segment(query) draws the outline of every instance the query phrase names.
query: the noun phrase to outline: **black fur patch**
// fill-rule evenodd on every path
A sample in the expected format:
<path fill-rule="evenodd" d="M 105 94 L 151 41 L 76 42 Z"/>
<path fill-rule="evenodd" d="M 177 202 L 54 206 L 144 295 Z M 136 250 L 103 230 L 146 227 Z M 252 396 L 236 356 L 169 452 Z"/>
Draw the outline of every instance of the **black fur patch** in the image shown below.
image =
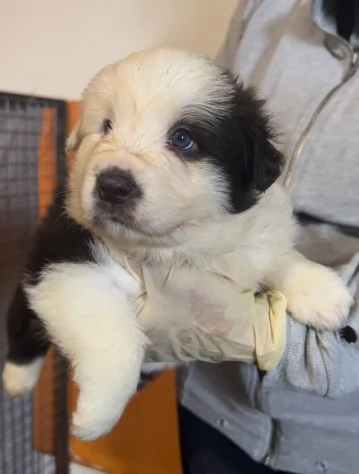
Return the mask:
<path fill-rule="evenodd" d="M 65 262 L 93 262 L 94 260 L 91 250 L 91 244 L 93 240 L 91 233 L 77 223 L 67 215 L 65 208 L 65 200 L 66 190 L 63 188 L 56 193 L 53 201 L 49 208 L 36 233 L 25 270 L 27 284 L 36 284 L 43 270 L 49 263 L 53 264 Z"/>
<path fill-rule="evenodd" d="M 142 390 L 147 384 L 155 380 L 160 373 L 161 372 L 153 372 L 149 373 L 141 372 L 140 377 L 140 379 L 138 383 L 137 390 L 138 391 Z"/>
<path fill-rule="evenodd" d="M 283 163 L 283 156 L 275 147 L 272 142 L 275 138 L 271 125 L 271 120 L 264 110 L 264 102 L 258 99 L 254 88 L 245 88 L 240 84 L 229 74 L 225 76 L 225 82 L 230 83 L 234 93 L 228 100 L 221 103 L 221 112 L 216 118 L 216 106 L 209 104 L 208 109 L 201 120 L 197 117 L 184 116 L 173 128 L 183 127 L 189 131 L 199 148 L 194 151 L 185 151 L 180 153 L 183 159 L 196 161 L 201 160 L 208 160 L 218 168 L 228 183 L 229 195 L 229 212 L 238 213 L 250 208 L 257 200 L 258 196 L 274 183 L 278 178 L 281 172 Z M 226 113 L 222 113 L 223 105 L 227 109 Z M 207 113 L 212 112 L 213 118 Z"/>
<path fill-rule="evenodd" d="M 24 290 L 20 283 L 17 288 L 7 315 L 7 331 L 9 347 L 8 350 L 7 360 L 18 365 L 27 364 L 39 357 L 43 357 L 46 353 L 50 345 L 50 342 L 42 322 L 30 308 Z"/>
<path fill-rule="evenodd" d="M 56 194 L 53 202 L 39 226 L 34 238 L 27 263 L 23 271 L 21 279 L 8 312 L 7 327 L 9 345 L 8 360 L 18 364 L 26 364 L 37 358 L 45 355 L 49 347 L 50 342 L 42 322 L 29 306 L 23 286 L 25 281 L 27 285 L 36 285 L 46 267 L 50 263 L 94 261 L 91 251 L 91 246 L 92 239 L 91 234 L 68 216 L 65 211 L 65 189 L 60 189 Z"/>

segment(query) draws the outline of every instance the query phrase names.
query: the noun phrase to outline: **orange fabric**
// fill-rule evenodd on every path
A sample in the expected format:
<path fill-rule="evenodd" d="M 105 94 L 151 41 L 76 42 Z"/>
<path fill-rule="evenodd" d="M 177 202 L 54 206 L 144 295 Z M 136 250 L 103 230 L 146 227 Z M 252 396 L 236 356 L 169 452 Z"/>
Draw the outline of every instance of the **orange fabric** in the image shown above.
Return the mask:
<path fill-rule="evenodd" d="M 67 130 L 68 136 L 72 130 L 75 126 L 79 116 L 80 112 L 80 102 L 76 101 L 71 101 L 67 102 Z M 74 158 L 74 154 L 69 152 L 67 161 L 69 170 L 71 170 L 71 168 Z"/>
<path fill-rule="evenodd" d="M 40 216 L 42 216 L 50 202 L 56 185 L 56 138 L 55 134 L 56 120 L 56 109 L 49 107 L 47 107 L 42 110 L 42 119 L 38 152 L 38 203 Z"/>
<path fill-rule="evenodd" d="M 34 449 L 46 453 L 53 454 L 55 450 L 55 394 L 54 390 L 55 382 L 55 354 L 53 349 L 51 349 L 46 358 L 39 382 L 34 392 L 33 399 L 33 417 L 34 421 L 33 426 L 33 439 Z"/>

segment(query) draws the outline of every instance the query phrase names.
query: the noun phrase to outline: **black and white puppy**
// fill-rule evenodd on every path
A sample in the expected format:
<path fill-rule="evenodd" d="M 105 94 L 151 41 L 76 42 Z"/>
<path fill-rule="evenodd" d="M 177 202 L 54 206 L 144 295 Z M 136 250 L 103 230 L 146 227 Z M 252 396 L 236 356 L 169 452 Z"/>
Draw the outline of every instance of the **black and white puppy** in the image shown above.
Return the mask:
<path fill-rule="evenodd" d="M 4 374 L 5 385 L 10 392 L 15 394 L 30 390 L 36 382 L 49 342 L 46 333 L 73 363 L 75 378 L 80 388 L 80 395 L 73 421 L 76 434 L 83 438 L 94 438 L 111 429 L 136 389 L 149 341 L 138 323 L 138 298 L 144 292 L 140 268 L 164 266 L 168 268 L 192 267 L 202 273 L 211 272 L 231 280 L 242 290 L 257 290 L 263 286 L 280 291 L 287 297 L 289 311 L 300 321 L 322 329 L 332 329 L 340 326 L 349 312 L 351 298 L 344 284 L 332 271 L 308 261 L 293 249 L 295 227 L 290 202 L 276 181 L 281 171 L 282 157 L 272 142 L 273 137 L 268 118 L 253 90 L 245 88 L 212 61 L 197 54 L 162 47 L 138 53 L 105 68 L 93 79 L 84 92 L 80 121 L 68 141 L 68 149 L 76 152 L 76 159 L 66 190 L 58 194 L 39 230 L 29 262 L 10 311 L 9 324 L 10 351 Z"/>

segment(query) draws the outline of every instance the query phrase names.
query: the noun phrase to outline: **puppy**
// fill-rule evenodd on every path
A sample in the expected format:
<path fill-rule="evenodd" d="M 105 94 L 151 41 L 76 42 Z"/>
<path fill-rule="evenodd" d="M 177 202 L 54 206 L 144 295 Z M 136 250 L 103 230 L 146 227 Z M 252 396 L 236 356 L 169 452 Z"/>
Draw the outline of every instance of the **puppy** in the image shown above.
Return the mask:
<path fill-rule="evenodd" d="M 212 273 L 235 283 L 240 291 L 256 291 L 264 287 L 278 290 L 286 296 L 289 310 L 296 319 L 319 329 L 339 328 L 349 312 L 351 298 L 344 284 L 331 270 L 308 261 L 294 250 L 295 226 L 290 203 L 277 181 L 284 159 L 273 143 L 274 138 L 269 120 L 253 90 L 244 88 L 237 80 L 210 60 L 197 54 L 168 48 L 160 48 L 137 53 L 100 71 L 84 91 L 81 118 L 68 140 L 68 149 L 76 152 L 76 159 L 66 189 L 59 192 L 37 234 L 32 252 L 9 314 L 9 356 L 4 372 L 5 385 L 10 393 L 16 394 L 33 389 L 51 338 L 73 363 L 75 379 L 81 391 L 73 421 L 74 433 L 85 439 L 94 438 L 108 431 L 118 419 L 137 386 L 146 358 L 146 350 L 151 344 L 137 318 L 145 291 L 141 275 L 144 267 L 148 270 L 161 267 L 170 270 L 187 267 L 203 273 Z"/>

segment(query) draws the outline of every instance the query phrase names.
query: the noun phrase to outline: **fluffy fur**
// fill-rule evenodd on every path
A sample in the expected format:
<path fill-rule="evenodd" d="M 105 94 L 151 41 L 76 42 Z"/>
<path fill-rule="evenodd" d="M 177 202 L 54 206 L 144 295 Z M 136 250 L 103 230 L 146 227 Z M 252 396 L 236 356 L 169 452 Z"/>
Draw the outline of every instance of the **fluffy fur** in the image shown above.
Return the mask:
<path fill-rule="evenodd" d="M 80 388 L 80 396 L 73 420 L 75 433 L 82 438 L 94 438 L 108 431 L 118 419 L 139 381 L 141 369 L 146 369 L 146 349 L 152 344 L 137 323 L 138 299 L 144 291 L 140 275 L 142 265 L 174 269 L 185 266 L 229 278 L 242 290 L 256 291 L 264 286 L 283 292 L 294 317 L 317 328 L 328 329 L 339 327 L 348 313 L 351 299 L 343 283 L 332 271 L 310 262 L 293 250 L 295 226 L 289 201 L 276 181 L 281 172 L 282 156 L 275 147 L 269 120 L 253 90 L 244 88 L 228 73 L 206 58 L 185 51 L 162 48 L 138 53 L 105 68 L 91 81 L 84 93 L 80 120 L 68 141 L 68 148 L 76 152 L 76 160 L 66 189 L 59 192 L 38 232 L 24 277 L 10 311 L 9 324 L 9 363 L 21 366 L 21 372 L 5 369 L 5 383 L 10 392 L 21 393 L 21 377 L 24 392 L 36 382 L 26 375 L 26 366 L 33 375 L 49 344 L 48 335 L 73 363 L 75 378 Z M 178 146 L 178 129 L 181 141 L 189 139 L 189 148 Z"/>

